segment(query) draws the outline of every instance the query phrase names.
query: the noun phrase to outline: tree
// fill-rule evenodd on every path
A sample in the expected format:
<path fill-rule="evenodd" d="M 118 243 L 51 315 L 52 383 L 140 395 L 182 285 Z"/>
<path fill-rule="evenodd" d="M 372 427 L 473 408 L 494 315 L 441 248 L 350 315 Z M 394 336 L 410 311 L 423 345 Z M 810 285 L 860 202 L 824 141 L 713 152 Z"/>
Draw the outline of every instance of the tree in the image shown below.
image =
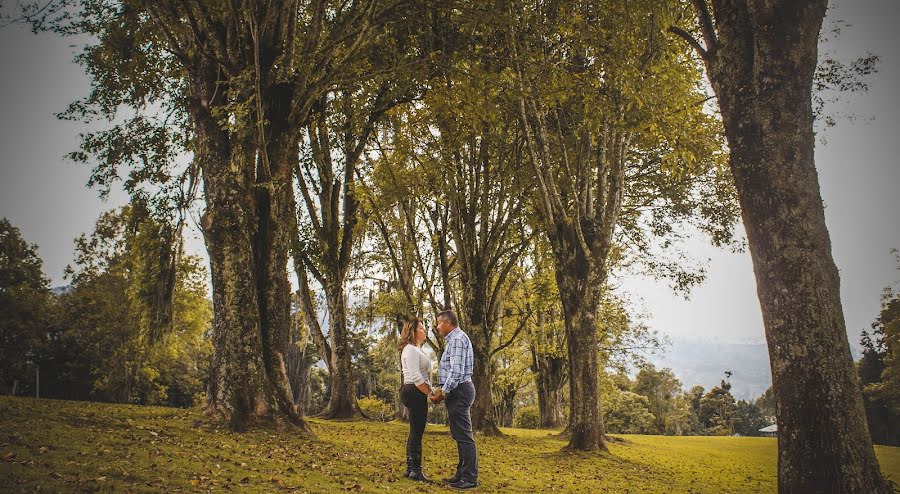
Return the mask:
<path fill-rule="evenodd" d="M 760 436 L 759 429 L 766 427 L 769 423 L 762 410 L 754 401 L 739 400 L 736 404 L 737 414 L 740 418 L 736 423 L 734 433 L 746 436 Z"/>
<path fill-rule="evenodd" d="M 117 179 L 119 166 L 134 168 L 126 185 L 130 192 L 146 182 L 170 192 L 187 181 L 187 194 L 177 194 L 177 209 L 189 208 L 202 181 L 205 206 L 201 224 L 210 258 L 213 287 L 215 353 L 205 411 L 210 419 L 226 421 L 233 430 L 244 430 L 260 423 L 285 422 L 306 429 L 294 406 L 283 361 L 290 344 L 290 285 L 287 273 L 288 253 L 296 228 L 292 185 L 302 129 L 309 123 L 316 102 L 340 82 L 361 75 L 353 68 L 396 7 L 397 2 L 283 2 L 275 4 L 232 4 L 225 2 L 144 2 L 92 0 L 77 3 L 74 15 L 61 8 L 51 28 L 64 34 L 86 34 L 99 41 L 78 57 L 95 79 L 92 94 L 71 106 L 63 117 L 82 120 L 107 119 L 113 129 L 86 134 L 81 151 L 73 154 L 80 162 L 99 157 L 92 182 L 105 186 Z M 179 152 L 192 152 L 191 166 L 174 180 L 171 166 Z M 133 109 L 136 116 L 119 126 L 116 112 L 121 107 Z"/>
<path fill-rule="evenodd" d="M 46 346 L 51 321 L 48 315 L 50 304 L 49 282 L 42 272 L 42 261 L 37 253 L 37 245 L 25 243 L 19 230 L 3 217 L 0 221 L 0 383 L 11 395 L 26 391 L 30 394 L 35 392 L 35 365 L 42 349 Z"/>
<path fill-rule="evenodd" d="M 51 334 L 52 342 L 48 353 L 54 372 L 48 376 L 54 397 L 189 407 L 205 387 L 211 354 L 209 335 L 211 310 L 207 296 L 207 274 L 197 257 L 181 256 L 176 260 L 170 308 L 163 309 L 154 294 L 156 276 L 147 276 L 164 239 L 159 233 L 165 226 L 148 215 L 148 210 L 138 203 L 100 215 L 93 233 L 77 238 L 75 266 L 67 268 L 67 276 L 73 281 L 70 290 L 59 297 L 59 317 Z"/>
<path fill-rule="evenodd" d="M 647 397 L 630 391 L 617 389 L 607 394 L 601 409 L 608 432 L 623 434 L 646 434 L 654 432 L 655 426 L 655 418 L 650 409 L 650 404 Z"/>
<path fill-rule="evenodd" d="M 753 263 L 765 327 L 778 412 L 779 444 L 779 491 L 784 492 L 891 492 L 878 467 L 867 426 L 858 381 L 853 366 L 840 299 L 838 270 L 834 263 L 815 166 L 814 116 L 811 98 L 817 63 L 817 42 L 827 6 L 827 0 L 751 2 L 743 0 L 713 1 L 693 0 L 696 24 L 704 43 L 677 26 L 670 30 L 688 41 L 705 64 L 707 76 L 716 95 L 730 151 L 729 163 L 737 191 Z"/>
<path fill-rule="evenodd" d="M 861 340 L 863 349 L 861 358 L 857 365 L 857 369 L 863 389 L 864 406 L 873 441 L 880 444 L 895 445 L 900 444 L 900 376 L 900 324 L 900 294 L 892 287 L 886 287 L 883 294 L 880 313 L 871 326 L 871 333 L 864 331 Z M 900 268 L 900 255 L 898 255 L 898 268 Z"/>
<path fill-rule="evenodd" d="M 532 361 L 531 368 L 535 382 L 541 428 L 553 428 L 561 426 L 565 421 L 563 406 L 564 387 L 567 379 L 566 342 L 561 306 L 549 256 L 544 255 L 548 248 L 540 237 L 533 240 L 535 245 L 527 260 L 533 267 L 533 273 L 527 283 L 528 302 L 533 310 L 532 323 L 528 325 L 527 334 Z"/>
<path fill-rule="evenodd" d="M 669 416 L 675 409 L 674 400 L 681 390 L 681 384 L 669 368 L 658 370 L 651 364 L 645 364 L 639 371 L 635 379 L 633 391 L 649 399 L 649 407 L 654 416 L 656 433 L 663 434 L 668 430 Z"/>
<path fill-rule="evenodd" d="M 690 435 L 699 434 L 701 430 L 697 413 L 693 410 L 691 402 L 687 394 L 682 394 L 674 398 L 671 409 L 667 415 L 664 434 L 669 435 Z"/>
<path fill-rule="evenodd" d="M 732 373 L 726 370 L 726 379 L 722 380 L 719 386 L 715 386 L 699 399 L 698 417 L 707 434 L 714 435 L 732 435 L 740 419 L 734 398 L 730 392 L 731 385 L 728 379 Z"/>
<path fill-rule="evenodd" d="M 509 11 L 513 63 L 510 70 L 526 145 L 526 153 L 539 185 L 532 201 L 553 254 L 557 284 L 562 303 L 568 347 L 570 400 L 569 447 L 584 450 L 605 449 L 596 377 L 599 372 L 597 311 L 610 268 L 629 240 L 636 250 L 645 250 L 647 235 L 673 233 L 672 225 L 695 213 L 712 221 L 700 221 L 710 232 L 720 226 L 724 235 L 712 236 L 715 243 L 729 239 L 731 219 L 727 187 L 705 191 L 699 184 L 717 182 L 716 159 L 721 155 L 716 126 L 696 102 L 704 99 L 695 84 L 699 69 L 685 59 L 685 52 L 661 40 L 668 11 L 655 2 L 627 2 L 597 5 L 591 2 L 519 2 Z M 700 281 L 696 273 L 675 275 L 677 285 L 684 286 Z M 706 197 L 702 204 L 693 201 L 696 192 Z"/>
<path fill-rule="evenodd" d="M 347 319 L 346 284 L 347 274 L 354 257 L 353 248 L 360 235 L 360 215 L 356 181 L 361 160 L 378 123 L 386 112 L 412 97 L 410 89 L 394 79 L 385 78 L 367 86 L 350 86 L 337 91 L 333 97 L 323 97 L 319 102 L 319 110 L 306 130 L 309 151 L 296 167 L 295 172 L 303 202 L 303 228 L 311 233 L 308 238 L 301 238 L 295 243 L 301 247 L 295 258 L 303 263 L 297 269 L 306 269 L 324 289 L 329 318 L 328 337 L 331 343 L 323 349 L 331 371 L 331 397 L 328 406 L 322 415 L 326 418 L 348 418 L 358 411 L 355 401 Z M 321 342 L 323 335 L 317 337 Z"/>

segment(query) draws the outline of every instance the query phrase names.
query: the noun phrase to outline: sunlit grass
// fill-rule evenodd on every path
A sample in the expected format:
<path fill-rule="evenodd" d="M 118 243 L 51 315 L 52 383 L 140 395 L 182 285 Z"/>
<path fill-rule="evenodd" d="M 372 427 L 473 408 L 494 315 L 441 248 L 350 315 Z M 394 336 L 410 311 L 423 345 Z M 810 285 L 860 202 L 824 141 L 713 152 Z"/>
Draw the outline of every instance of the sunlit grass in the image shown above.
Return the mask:
<path fill-rule="evenodd" d="M 240 434 L 203 428 L 196 410 L 0 397 L 0 492 L 209 492 L 449 492 L 447 487 L 414 483 L 403 478 L 406 425 L 401 423 L 310 421 L 317 438 L 310 441 L 291 433 L 269 430 Z M 776 440 L 768 438 L 620 436 L 624 441 L 611 443 L 609 453 L 577 454 L 560 452 L 565 443 L 550 431 L 506 429 L 504 438 L 475 437 L 479 450 L 481 492 L 757 493 L 775 492 Z M 424 461 L 426 474 L 437 480 L 450 475 L 456 463 L 456 449 L 446 427 L 429 425 L 426 431 Z M 884 473 L 900 481 L 900 448 L 876 447 Z"/>

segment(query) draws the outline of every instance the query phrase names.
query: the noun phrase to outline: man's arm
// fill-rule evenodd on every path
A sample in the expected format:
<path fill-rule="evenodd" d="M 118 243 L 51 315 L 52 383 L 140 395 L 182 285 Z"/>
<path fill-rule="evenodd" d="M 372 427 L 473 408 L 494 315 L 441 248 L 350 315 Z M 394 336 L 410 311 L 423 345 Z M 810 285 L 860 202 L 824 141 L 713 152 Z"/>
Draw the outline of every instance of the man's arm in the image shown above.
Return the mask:
<path fill-rule="evenodd" d="M 462 338 L 454 338 L 449 343 L 445 351 L 448 355 L 449 364 L 450 370 L 446 379 L 442 387 L 443 394 L 446 394 L 455 389 L 463 377 L 464 369 L 464 346 Z"/>

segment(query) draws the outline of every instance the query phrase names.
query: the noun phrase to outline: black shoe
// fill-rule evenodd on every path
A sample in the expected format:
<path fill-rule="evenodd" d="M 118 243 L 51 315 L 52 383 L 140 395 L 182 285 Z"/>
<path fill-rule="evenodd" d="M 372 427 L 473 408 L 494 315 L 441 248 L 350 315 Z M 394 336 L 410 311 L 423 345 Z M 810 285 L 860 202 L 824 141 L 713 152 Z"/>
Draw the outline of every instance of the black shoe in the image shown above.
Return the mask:
<path fill-rule="evenodd" d="M 413 469 L 408 476 L 410 480 L 426 482 L 431 482 L 423 473 L 421 469 Z"/>
<path fill-rule="evenodd" d="M 450 484 L 455 483 L 460 481 L 460 478 L 456 476 L 448 478 L 446 478 L 442 479 L 443 483 Z"/>
<path fill-rule="evenodd" d="M 477 487 L 478 484 L 476 482 L 472 482 L 465 480 L 459 480 L 459 481 L 449 484 L 452 488 L 461 490 L 466 489 L 471 489 Z"/>
<path fill-rule="evenodd" d="M 413 471 L 411 467 L 408 467 L 405 472 L 403 476 L 406 478 L 408 478 L 412 472 Z"/>

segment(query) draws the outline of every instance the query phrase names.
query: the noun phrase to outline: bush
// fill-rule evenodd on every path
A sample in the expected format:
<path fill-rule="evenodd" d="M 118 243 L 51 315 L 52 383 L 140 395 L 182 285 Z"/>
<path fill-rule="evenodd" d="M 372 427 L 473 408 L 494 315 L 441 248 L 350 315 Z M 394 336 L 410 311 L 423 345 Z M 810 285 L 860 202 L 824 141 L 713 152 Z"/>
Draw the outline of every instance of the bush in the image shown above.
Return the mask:
<path fill-rule="evenodd" d="M 538 429 L 540 426 L 540 413 L 537 405 L 529 405 L 520 408 L 516 411 L 514 421 L 515 427 L 529 429 Z"/>
<path fill-rule="evenodd" d="M 427 419 L 427 423 L 442 425 L 448 425 L 448 416 L 446 406 L 439 404 L 441 405 L 433 406 L 429 407 Z"/>
<path fill-rule="evenodd" d="M 358 403 L 361 410 L 369 419 L 385 422 L 390 421 L 393 417 L 394 411 L 391 405 L 375 397 L 365 397 L 358 400 Z"/>

